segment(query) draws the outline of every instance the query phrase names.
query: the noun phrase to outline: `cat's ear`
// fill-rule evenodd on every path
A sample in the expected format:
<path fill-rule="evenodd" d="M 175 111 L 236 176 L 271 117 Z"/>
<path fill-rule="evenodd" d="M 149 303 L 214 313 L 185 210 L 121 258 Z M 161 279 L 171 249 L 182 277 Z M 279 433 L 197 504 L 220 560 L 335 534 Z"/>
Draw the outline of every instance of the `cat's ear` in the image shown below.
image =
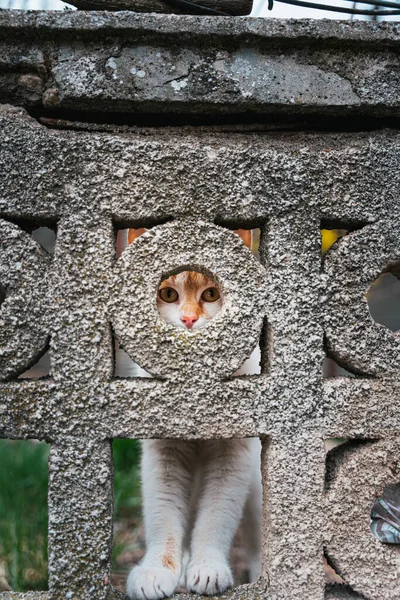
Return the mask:
<path fill-rule="evenodd" d="M 144 228 L 140 228 L 136 229 L 130 228 L 128 231 L 128 244 L 130 244 L 133 242 L 144 233 L 146 232 L 146 229 Z"/>
<path fill-rule="evenodd" d="M 249 230 L 245 229 L 237 229 L 239 230 L 235 230 L 235 233 L 239 235 L 245 244 L 249 249 L 251 249 L 252 241 L 252 231 L 250 228 Z"/>

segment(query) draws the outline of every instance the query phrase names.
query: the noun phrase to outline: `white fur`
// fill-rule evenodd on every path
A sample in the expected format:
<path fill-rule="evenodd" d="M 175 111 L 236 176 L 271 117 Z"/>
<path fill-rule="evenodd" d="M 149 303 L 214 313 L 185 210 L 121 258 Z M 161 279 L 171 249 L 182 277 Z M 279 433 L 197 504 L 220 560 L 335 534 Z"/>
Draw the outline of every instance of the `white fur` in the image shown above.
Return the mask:
<path fill-rule="evenodd" d="M 233 580 L 229 562 L 229 555 L 232 542 L 242 516 L 245 521 L 243 526 L 251 581 L 255 581 L 260 576 L 261 518 L 261 494 L 260 455 L 261 445 L 258 438 L 244 439 L 187 441 L 177 440 L 145 440 L 142 444 L 142 479 L 143 509 L 147 551 L 142 563 L 132 569 L 128 578 L 127 591 L 132 600 L 154 600 L 171 596 L 180 582 L 185 582 L 188 591 L 213 596 L 233 586 Z M 260 372 L 259 350 L 257 347 L 250 358 L 236 374 L 240 375 Z M 178 304 L 170 303 L 165 311 L 159 304 L 160 314 L 167 320 L 181 327 Z M 220 308 L 220 302 L 210 303 L 212 310 Z"/>
<path fill-rule="evenodd" d="M 168 440 L 143 440 L 142 474 L 143 501 L 147 551 L 141 564 L 133 568 L 128 578 L 127 589 L 129 597 L 136 600 L 154 600 L 172 595 L 180 581 L 185 580 L 189 592 L 210 595 L 217 594 L 232 586 L 233 580 L 229 562 L 230 547 L 243 513 L 246 521 L 244 528 L 251 581 L 257 580 L 260 572 L 261 492 L 260 463 L 260 441 L 256 438 L 245 439 L 194 441 Z"/>

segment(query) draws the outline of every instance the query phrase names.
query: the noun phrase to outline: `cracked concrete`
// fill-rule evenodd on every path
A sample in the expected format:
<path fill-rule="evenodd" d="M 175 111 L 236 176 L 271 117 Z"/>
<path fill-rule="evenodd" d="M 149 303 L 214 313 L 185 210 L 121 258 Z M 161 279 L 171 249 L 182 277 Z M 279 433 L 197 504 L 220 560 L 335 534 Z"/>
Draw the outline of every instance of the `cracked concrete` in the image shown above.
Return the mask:
<path fill-rule="evenodd" d="M 171 15 L 150 15 L 144 21 L 133 13 L 61 13 L 16 14 L 12 11 L 1 11 L 0 28 L 4 35 L 0 48 L 4 58 L 0 89 L 3 100 L 33 108 L 88 111 L 95 105 L 97 111 L 127 113 L 208 113 L 297 114 L 356 115 L 365 114 L 384 116 L 397 115 L 400 102 L 399 57 L 399 24 L 375 24 L 326 21 L 319 24 L 272 20 L 194 17 Z M 28 64 L 32 74 L 28 81 L 20 76 Z M 34 36 L 25 35 L 32 30 L 36 31 Z"/>

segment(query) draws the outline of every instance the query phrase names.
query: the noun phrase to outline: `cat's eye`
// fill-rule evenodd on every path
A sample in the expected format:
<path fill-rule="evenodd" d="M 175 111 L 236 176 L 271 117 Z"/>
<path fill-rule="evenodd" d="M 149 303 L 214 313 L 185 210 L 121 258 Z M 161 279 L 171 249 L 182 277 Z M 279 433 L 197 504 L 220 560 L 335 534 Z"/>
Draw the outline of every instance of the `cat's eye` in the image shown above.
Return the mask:
<path fill-rule="evenodd" d="M 213 302 L 217 301 L 220 297 L 220 293 L 216 287 L 210 287 L 203 291 L 202 296 L 201 294 L 201 299 L 206 302 Z"/>
<path fill-rule="evenodd" d="M 179 297 L 178 293 L 174 288 L 168 287 L 164 287 L 160 289 L 159 290 L 159 296 L 164 302 L 171 303 L 177 301 L 178 297 Z"/>

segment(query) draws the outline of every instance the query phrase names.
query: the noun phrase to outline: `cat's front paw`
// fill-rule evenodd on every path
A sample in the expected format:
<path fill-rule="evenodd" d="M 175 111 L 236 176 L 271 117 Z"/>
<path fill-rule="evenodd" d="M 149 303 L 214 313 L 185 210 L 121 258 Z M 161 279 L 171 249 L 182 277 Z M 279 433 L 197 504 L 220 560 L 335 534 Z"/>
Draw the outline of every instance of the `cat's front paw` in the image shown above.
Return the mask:
<path fill-rule="evenodd" d="M 179 576 L 169 569 L 162 567 L 146 567 L 138 565 L 132 569 L 128 577 L 127 584 L 127 595 L 133 600 L 157 600 L 170 597 L 174 593 L 179 581 Z"/>
<path fill-rule="evenodd" d="M 220 593 L 233 586 L 233 579 L 230 567 L 225 561 L 213 561 L 212 564 L 189 564 L 186 575 L 186 584 L 188 591 L 204 595 L 214 595 Z"/>

